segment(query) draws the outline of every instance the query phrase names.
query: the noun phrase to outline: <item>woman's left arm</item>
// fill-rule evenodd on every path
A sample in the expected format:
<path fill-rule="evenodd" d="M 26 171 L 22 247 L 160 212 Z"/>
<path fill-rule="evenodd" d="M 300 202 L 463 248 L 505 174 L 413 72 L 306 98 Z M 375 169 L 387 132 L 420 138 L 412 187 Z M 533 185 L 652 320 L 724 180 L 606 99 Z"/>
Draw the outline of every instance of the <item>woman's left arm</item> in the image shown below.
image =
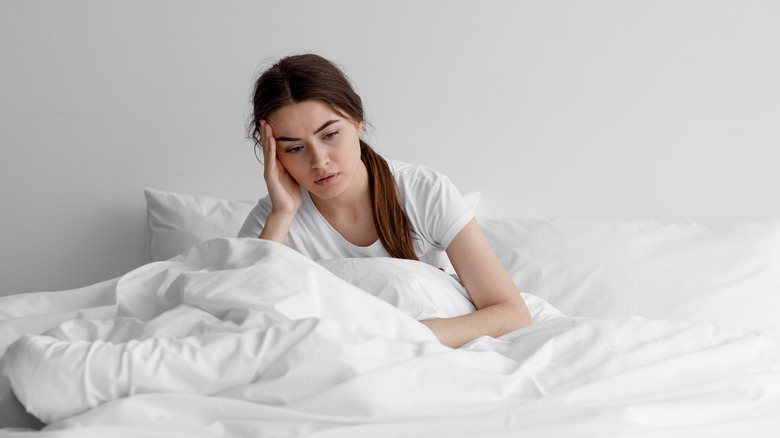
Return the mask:
<path fill-rule="evenodd" d="M 477 310 L 472 313 L 457 317 L 420 321 L 430 328 L 442 343 L 451 347 L 457 348 L 472 340 L 484 335 L 498 337 L 516 329 L 532 324 L 532 319 L 525 303 L 512 279 L 487 242 L 476 220 L 472 218 L 470 222 L 458 233 L 446 250 L 448 256 L 457 274 L 470 296 Z"/>

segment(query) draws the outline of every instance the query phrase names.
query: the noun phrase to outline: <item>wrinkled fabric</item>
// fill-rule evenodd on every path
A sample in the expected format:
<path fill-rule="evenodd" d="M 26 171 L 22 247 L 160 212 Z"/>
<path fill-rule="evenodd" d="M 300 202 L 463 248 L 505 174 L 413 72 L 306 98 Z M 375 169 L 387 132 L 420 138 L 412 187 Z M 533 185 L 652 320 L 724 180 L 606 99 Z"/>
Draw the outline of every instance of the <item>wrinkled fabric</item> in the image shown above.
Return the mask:
<path fill-rule="evenodd" d="M 67 436 L 72 432 L 114 435 L 132 431 L 138 436 L 340 436 L 590 436 L 642 434 L 677 436 L 730 436 L 715 431 L 745 430 L 756 436 L 780 423 L 780 354 L 776 340 L 756 332 L 716 326 L 639 318 L 552 318 L 497 338 L 481 337 L 457 350 L 440 345 L 431 331 L 404 312 L 332 274 L 322 266 L 279 244 L 251 239 L 213 239 L 171 260 L 143 266 L 116 281 L 116 317 L 72 320 L 42 334 L 25 335 L 9 347 L 1 363 L 15 393 L 28 410 L 49 425 L 41 436 Z"/>

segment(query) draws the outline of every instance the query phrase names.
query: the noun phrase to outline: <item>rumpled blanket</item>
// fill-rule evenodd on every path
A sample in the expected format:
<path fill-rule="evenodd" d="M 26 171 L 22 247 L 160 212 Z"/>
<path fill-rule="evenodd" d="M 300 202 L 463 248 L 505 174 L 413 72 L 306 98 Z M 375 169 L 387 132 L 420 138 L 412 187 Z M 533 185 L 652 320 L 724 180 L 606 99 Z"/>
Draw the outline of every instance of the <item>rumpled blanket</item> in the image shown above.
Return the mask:
<path fill-rule="evenodd" d="M 582 435 L 583 427 L 596 425 L 606 435 L 701 427 L 737 422 L 758 427 L 780 418 L 780 354 L 776 341 L 759 333 L 716 326 L 631 318 L 602 319 L 565 317 L 546 304 L 526 295 L 536 323 L 497 339 L 482 337 L 457 350 L 442 345 L 418 319 L 453 316 L 473 310 L 463 288 L 447 274 L 407 261 L 388 260 L 314 262 L 281 244 L 253 239 L 212 239 L 171 260 L 144 265 L 115 281 L 116 316 L 108 319 L 75 319 L 43 334 L 23 336 L 8 348 L 1 366 L 21 404 L 53 430 L 105 425 L 198 435 L 239 436 L 294 436 L 332 431 L 338 436 L 364 436 L 371 431 L 416 436 L 452 428 L 448 434 L 510 433 Z"/>

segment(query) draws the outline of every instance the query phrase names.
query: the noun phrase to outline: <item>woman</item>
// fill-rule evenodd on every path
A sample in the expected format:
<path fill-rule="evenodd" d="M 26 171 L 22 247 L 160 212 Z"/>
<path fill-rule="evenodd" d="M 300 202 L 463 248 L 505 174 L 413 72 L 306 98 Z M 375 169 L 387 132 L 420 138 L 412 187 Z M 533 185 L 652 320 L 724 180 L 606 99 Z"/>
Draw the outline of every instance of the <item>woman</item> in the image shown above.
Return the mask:
<path fill-rule="evenodd" d="M 453 184 L 444 176 L 426 167 L 385 160 L 361 140 L 364 118 L 362 103 L 345 76 L 333 63 L 317 55 L 308 54 L 285 57 L 261 75 L 256 82 L 253 100 L 252 136 L 264 155 L 264 177 L 269 194 L 253 208 L 239 233 L 240 237 L 257 237 L 283 243 L 314 259 L 384 256 L 423 261 L 446 269 L 449 262 L 468 292 L 477 310 L 465 316 L 423 321 L 444 345 L 458 347 L 480 336 L 499 336 L 532 323 L 528 309 L 510 277 L 487 243 L 471 211 Z"/>

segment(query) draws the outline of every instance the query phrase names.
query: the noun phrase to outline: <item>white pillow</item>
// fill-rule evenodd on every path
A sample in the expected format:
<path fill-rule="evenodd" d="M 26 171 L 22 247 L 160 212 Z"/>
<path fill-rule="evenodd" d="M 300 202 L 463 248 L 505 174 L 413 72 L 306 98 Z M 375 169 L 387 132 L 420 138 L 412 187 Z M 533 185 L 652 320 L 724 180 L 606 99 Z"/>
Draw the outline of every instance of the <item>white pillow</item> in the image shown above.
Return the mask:
<path fill-rule="evenodd" d="M 342 279 L 391 304 L 406 314 L 419 320 L 454 317 L 470 313 L 476 310 L 466 290 L 456 278 L 426 263 L 410 260 L 378 257 L 376 258 L 353 258 L 322 260 L 318 263 Z M 522 294 L 530 311 L 533 320 L 537 322 L 563 316 L 558 310 L 541 298 L 527 294 Z"/>
<path fill-rule="evenodd" d="M 514 218 L 481 220 L 480 224 L 487 239 L 512 276 L 519 289 L 542 297 L 569 316 L 619 317 L 637 314 L 649 318 L 724 325 L 755 330 L 780 330 L 780 221 L 748 221 L 720 223 L 643 221 L 635 220 L 551 220 Z"/>
<path fill-rule="evenodd" d="M 180 194 L 147 188 L 144 190 L 147 206 L 146 261 L 151 262 L 166 260 L 177 255 L 198 243 L 217 237 L 235 237 L 255 202 L 234 201 L 212 197 Z"/>
<path fill-rule="evenodd" d="M 177 255 L 196 244 L 215 237 L 235 237 L 256 202 L 235 201 L 213 197 L 182 194 L 148 188 L 143 191 L 146 198 L 147 212 L 146 262 L 166 260 Z M 481 192 L 470 192 L 463 196 L 472 211 L 476 211 Z"/>

